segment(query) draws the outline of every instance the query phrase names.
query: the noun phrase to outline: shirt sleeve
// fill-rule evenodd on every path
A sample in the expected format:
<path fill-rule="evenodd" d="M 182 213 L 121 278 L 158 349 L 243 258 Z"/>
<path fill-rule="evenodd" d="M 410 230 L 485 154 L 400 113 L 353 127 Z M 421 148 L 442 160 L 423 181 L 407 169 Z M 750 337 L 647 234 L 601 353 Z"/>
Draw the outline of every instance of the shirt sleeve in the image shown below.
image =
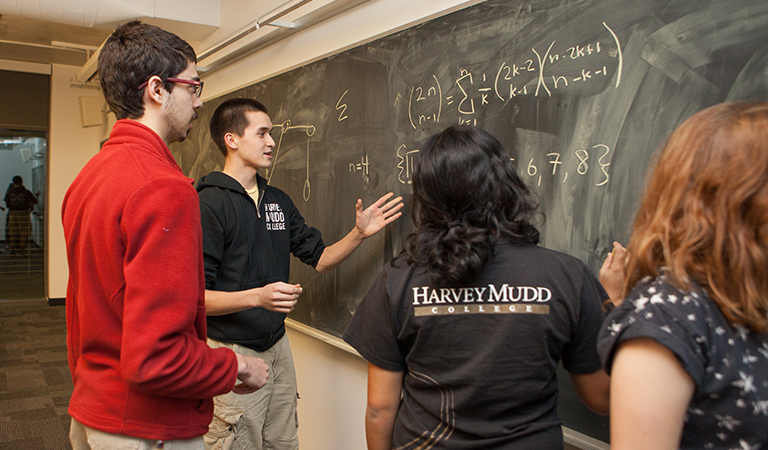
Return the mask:
<path fill-rule="evenodd" d="M 665 282 L 663 276 L 651 283 L 643 283 L 630 292 L 625 300 L 608 315 L 600 331 L 598 350 L 606 372 L 610 373 L 614 356 L 621 343 L 637 338 L 650 338 L 672 351 L 685 371 L 689 374 L 698 386 L 705 376 L 707 347 L 711 344 L 707 326 L 711 321 L 702 305 L 705 294 L 681 292 Z"/>
<path fill-rule="evenodd" d="M 134 193 L 126 203 L 121 225 L 125 243 L 123 325 L 120 354 L 122 375 L 126 382 L 143 391 L 170 397 L 189 398 L 207 398 L 230 391 L 236 381 L 237 365 L 234 353 L 209 348 L 200 332 L 205 329 L 205 306 L 203 297 L 202 238 L 197 194 L 191 185 L 180 179 L 157 179 L 148 183 Z"/>
<path fill-rule="evenodd" d="M 325 248 L 321 233 L 318 229 L 306 225 L 305 220 L 288 196 L 285 197 L 289 207 L 290 233 L 290 250 L 293 255 L 306 264 L 315 267 L 319 261 Z"/>
<path fill-rule="evenodd" d="M 601 364 L 597 349 L 598 335 L 605 316 L 601 304 L 610 298 L 596 277 L 586 266 L 582 264 L 582 281 L 579 302 L 577 326 L 572 336 L 571 341 L 564 350 L 562 357 L 563 367 L 569 372 L 579 374 L 593 373 L 601 368 Z"/>
<path fill-rule="evenodd" d="M 390 297 L 387 291 L 387 284 L 388 275 L 386 270 L 382 270 L 357 308 L 347 329 L 342 338 L 358 351 L 369 362 L 386 370 L 395 371 L 404 371 L 406 367 L 405 358 L 401 353 L 397 341 L 397 331 L 394 324 L 394 317 L 392 313 Z"/>
<path fill-rule="evenodd" d="M 213 194 L 207 191 L 213 191 L 213 189 L 207 189 L 206 194 L 200 193 L 200 209 L 203 240 L 203 251 L 204 263 L 205 285 L 206 289 L 211 289 L 215 282 L 217 277 L 218 269 L 223 261 L 224 243 L 224 228 L 219 215 L 217 215 L 209 203 L 209 198 L 205 198 Z"/>

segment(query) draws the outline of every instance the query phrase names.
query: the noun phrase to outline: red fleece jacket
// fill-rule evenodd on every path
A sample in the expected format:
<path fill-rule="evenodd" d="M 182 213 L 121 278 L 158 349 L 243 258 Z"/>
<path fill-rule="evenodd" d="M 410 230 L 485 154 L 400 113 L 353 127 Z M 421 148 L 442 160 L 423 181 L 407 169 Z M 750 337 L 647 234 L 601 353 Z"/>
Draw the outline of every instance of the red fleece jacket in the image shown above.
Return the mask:
<path fill-rule="evenodd" d="M 74 389 L 69 405 L 69 414 L 85 425 L 105 432 L 154 439 L 188 439 L 205 434 L 212 417 L 212 397 L 230 391 L 236 382 L 237 362 L 234 353 L 226 349 L 210 349 L 206 343 L 202 238 L 198 196 L 189 179 L 184 176 L 161 138 L 149 128 L 133 120 L 120 120 L 115 125 L 108 140 L 98 154 L 89 161 L 71 185 L 65 197 L 62 212 L 69 267 L 67 298 L 68 354 Z"/>

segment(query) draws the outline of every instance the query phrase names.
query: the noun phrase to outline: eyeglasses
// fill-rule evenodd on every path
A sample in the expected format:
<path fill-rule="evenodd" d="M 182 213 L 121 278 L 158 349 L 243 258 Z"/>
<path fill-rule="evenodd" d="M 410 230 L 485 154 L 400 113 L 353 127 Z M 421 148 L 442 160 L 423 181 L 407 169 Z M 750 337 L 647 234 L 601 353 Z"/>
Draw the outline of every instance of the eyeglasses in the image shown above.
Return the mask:
<path fill-rule="evenodd" d="M 177 78 L 172 78 L 170 77 L 165 79 L 165 81 L 183 84 L 190 85 L 194 87 L 193 93 L 195 97 L 199 98 L 202 93 L 204 82 L 195 80 L 189 80 Z M 144 88 L 148 85 L 148 81 L 147 81 L 138 86 L 138 90 L 142 90 Z"/>

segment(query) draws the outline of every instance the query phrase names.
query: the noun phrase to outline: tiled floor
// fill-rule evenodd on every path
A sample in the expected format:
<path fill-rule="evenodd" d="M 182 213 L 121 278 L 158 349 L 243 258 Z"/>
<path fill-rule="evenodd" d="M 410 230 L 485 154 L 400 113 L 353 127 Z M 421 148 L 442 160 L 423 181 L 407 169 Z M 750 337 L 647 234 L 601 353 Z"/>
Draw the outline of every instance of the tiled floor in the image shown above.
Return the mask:
<path fill-rule="evenodd" d="M 72 383 L 67 363 L 65 306 L 49 306 L 44 300 L 26 300 L 22 301 L 0 301 L 0 450 L 62 450 L 71 449 L 68 439 L 69 421 L 67 406 L 72 390 Z"/>
<path fill-rule="evenodd" d="M 9 250 L 5 247 L 4 242 L 0 242 L 0 300 L 17 299 L 42 299 L 45 295 L 44 286 L 43 251 L 39 246 L 31 244 L 22 255 L 12 255 Z"/>

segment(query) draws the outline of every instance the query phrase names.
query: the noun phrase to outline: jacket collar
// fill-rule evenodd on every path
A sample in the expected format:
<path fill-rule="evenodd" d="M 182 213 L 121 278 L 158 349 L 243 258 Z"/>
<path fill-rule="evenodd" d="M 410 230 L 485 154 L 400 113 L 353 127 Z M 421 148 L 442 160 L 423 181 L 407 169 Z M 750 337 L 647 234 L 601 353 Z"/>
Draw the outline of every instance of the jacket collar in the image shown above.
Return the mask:
<path fill-rule="evenodd" d="M 121 119 L 116 122 L 111 131 L 109 140 L 104 145 L 103 150 L 111 146 L 129 144 L 135 145 L 143 151 L 147 152 L 167 163 L 183 174 L 183 172 L 172 155 L 168 147 L 159 135 L 150 128 L 143 124 L 137 121 L 129 119 Z"/>
<path fill-rule="evenodd" d="M 230 176 L 220 171 L 215 171 L 206 175 L 198 180 L 196 189 L 199 192 L 208 187 L 217 187 L 240 193 L 247 195 L 247 193 L 241 184 L 236 180 Z M 267 184 L 266 179 L 257 174 L 257 184 L 261 192 L 265 191 Z"/>

